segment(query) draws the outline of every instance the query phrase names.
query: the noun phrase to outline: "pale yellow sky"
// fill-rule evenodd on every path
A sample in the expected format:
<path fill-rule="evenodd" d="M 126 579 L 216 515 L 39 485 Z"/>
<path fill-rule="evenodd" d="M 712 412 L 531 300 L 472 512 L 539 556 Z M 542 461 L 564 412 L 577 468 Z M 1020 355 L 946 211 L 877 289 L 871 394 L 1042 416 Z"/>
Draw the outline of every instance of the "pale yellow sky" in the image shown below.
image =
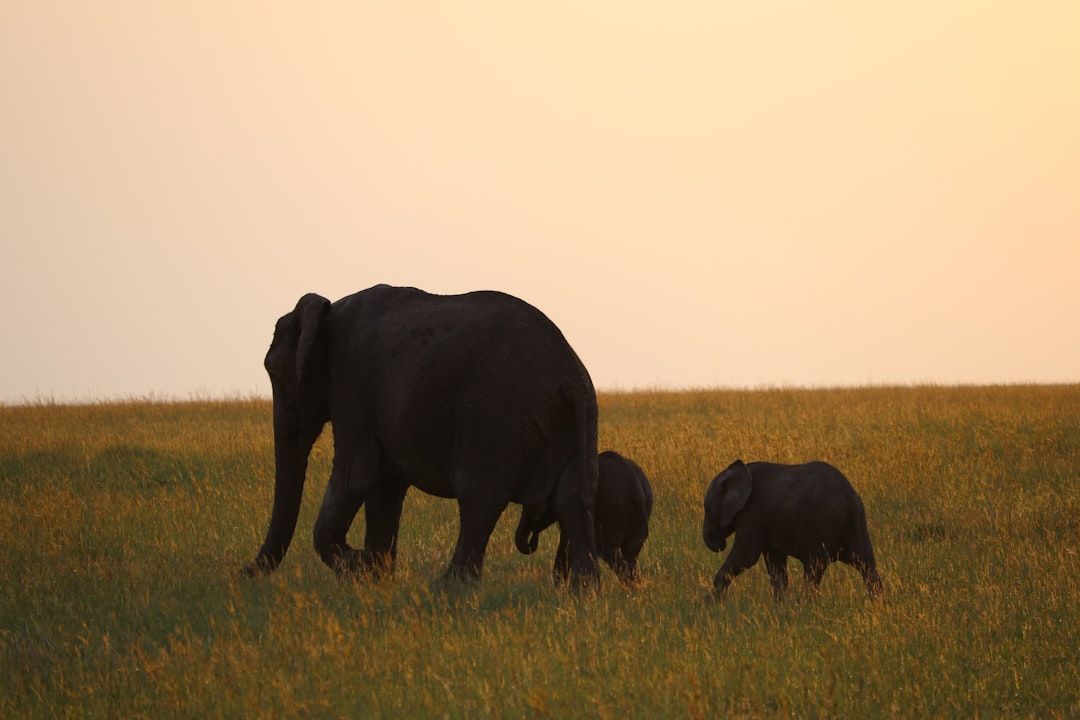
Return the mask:
<path fill-rule="evenodd" d="M 264 3 L 10 0 L 0 4 L 0 300 L 4 344 L 0 359 L 0 401 L 270 392 L 260 363 L 276 320 L 307 290 L 336 298 L 379 282 L 415 285 L 438 293 L 497 288 L 532 301 L 560 325 L 601 388 L 1080 381 L 1080 290 L 1080 2 L 735 3 L 709 2 Z"/>

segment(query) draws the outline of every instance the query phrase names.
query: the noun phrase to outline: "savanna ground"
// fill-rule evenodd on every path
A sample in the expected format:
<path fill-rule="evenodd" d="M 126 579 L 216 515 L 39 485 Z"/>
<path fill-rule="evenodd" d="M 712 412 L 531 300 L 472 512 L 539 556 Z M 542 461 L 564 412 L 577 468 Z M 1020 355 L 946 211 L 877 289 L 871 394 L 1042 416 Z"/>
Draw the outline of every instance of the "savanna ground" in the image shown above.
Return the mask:
<path fill-rule="evenodd" d="M 0 717 L 687 717 L 869 717 L 1080 716 L 1080 385 L 617 393 L 600 395 L 600 447 L 617 449 L 642 464 L 656 491 L 652 531 L 642 555 L 643 587 L 626 593 L 605 566 L 600 593 L 582 597 L 552 587 L 549 570 L 558 532 L 547 531 L 535 556 L 517 555 L 511 538 L 518 508 L 512 505 L 493 536 L 480 589 L 431 590 L 454 545 L 457 505 L 411 491 L 404 510 L 397 576 L 382 584 L 340 581 L 317 559 L 309 538 L 333 451 L 328 432 L 316 447 L 296 539 L 280 570 L 270 578 L 238 582 L 235 571 L 254 556 L 268 524 L 273 478 L 270 404 L 265 401 L 0 406 Z M 719 560 L 701 540 L 702 498 L 707 481 L 735 458 L 787 462 L 824 459 L 844 470 L 864 499 L 887 598 L 869 602 L 857 572 L 833 565 L 816 595 L 802 589 L 796 563 L 789 598 L 776 605 L 760 565 L 739 576 L 721 604 L 707 597 Z M 362 514 L 351 537 L 361 537 Z"/>

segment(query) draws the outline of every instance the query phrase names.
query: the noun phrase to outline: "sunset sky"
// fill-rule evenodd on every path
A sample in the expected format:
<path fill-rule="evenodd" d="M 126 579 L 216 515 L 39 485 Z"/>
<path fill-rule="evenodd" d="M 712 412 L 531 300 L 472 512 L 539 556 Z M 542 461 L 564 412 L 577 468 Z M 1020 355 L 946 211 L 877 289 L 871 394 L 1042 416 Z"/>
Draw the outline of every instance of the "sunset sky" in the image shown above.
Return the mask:
<path fill-rule="evenodd" d="M 853 385 L 895 383 L 1080 382 L 1080 2 L 543 2 L 340 2 L 288 3 L 5 0 L 0 5 L 0 402 L 270 394 L 262 362 L 276 319 L 309 290 L 333 299 L 384 281 L 444 293 L 497 288 L 534 303 L 559 325 L 602 389 Z"/>

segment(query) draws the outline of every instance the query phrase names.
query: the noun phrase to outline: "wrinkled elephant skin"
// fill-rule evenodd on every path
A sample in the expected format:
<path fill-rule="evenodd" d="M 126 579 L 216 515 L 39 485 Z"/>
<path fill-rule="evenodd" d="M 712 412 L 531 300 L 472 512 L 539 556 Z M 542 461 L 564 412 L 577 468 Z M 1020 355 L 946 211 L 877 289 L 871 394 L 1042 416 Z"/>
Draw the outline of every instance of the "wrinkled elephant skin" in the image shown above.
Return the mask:
<path fill-rule="evenodd" d="M 569 561 L 574 587 L 596 585 L 599 575 L 591 515 L 597 483 L 597 408 L 594 388 L 587 371 L 556 326 L 537 309 L 514 297 L 489 291 L 439 297 L 416 289 L 379 285 L 331 303 L 317 294 L 304 295 L 293 310 L 278 320 L 265 363 L 273 387 L 275 490 L 270 524 L 259 554 L 243 572 L 252 575 L 270 572 L 283 560 L 295 532 L 310 451 L 328 421 L 332 425 L 334 450 L 332 470 L 313 533 L 315 548 L 325 563 L 340 573 L 392 574 L 403 501 L 408 487 L 458 501 L 460 532 L 445 578 L 479 581 L 488 540 L 503 510 L 511 502 L 548 505 L 569 534 Z M 366 525 L 363 549 L 352 548 L 345 537 L 359 508 L 364 507 Z"/>

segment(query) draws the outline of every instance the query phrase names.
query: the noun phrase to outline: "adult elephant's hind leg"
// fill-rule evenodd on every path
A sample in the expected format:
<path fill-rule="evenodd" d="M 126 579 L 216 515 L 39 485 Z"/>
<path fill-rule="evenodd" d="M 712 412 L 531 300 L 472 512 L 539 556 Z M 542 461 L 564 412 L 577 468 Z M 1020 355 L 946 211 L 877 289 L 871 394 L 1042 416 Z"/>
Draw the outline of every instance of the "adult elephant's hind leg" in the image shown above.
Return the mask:
<path fill-rule="evenodd" d="M 557 510 L 562 531 L 567 543 L 569 557 L 571 589 L 577 590 L 599 587 L 599 569 L 594 526 L 591 510 L 585 506 L 584 502 L 562 504 Z"/>
<path fill-rule="evenodd" d="M 503 501 L 485 497 L 471 495 L 458 498 L 460 525 L 458 539 L 450 565 L 443 577 L 444 581 L 461 581 L 467 584 L 477 584 L 481 576 L 486 549 L 491 535 L 503 511 L 509 505 L 509 500 Z"/>
<path fill-rule="evenodd" d="M 313 531 L 314 546 L 322 560 L 340 575 L 353 573 L 360 569 L 362 562 L 362 552 L 348 545 L 346 536 L 356 514 L 364 501 L 365 496 L 349 482 L 350 463 L 342 461 L 339 456 L 335 456 L 333 469 Z"/>

